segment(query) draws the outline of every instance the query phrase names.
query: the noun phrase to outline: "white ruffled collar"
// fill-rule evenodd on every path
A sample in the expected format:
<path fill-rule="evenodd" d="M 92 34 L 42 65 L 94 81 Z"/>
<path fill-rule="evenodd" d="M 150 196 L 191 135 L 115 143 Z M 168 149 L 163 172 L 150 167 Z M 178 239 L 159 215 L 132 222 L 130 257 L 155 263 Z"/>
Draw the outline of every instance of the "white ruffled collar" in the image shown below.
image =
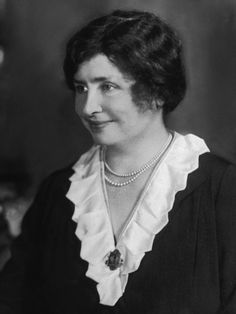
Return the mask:
<path fill-rule="evenodd" d="M 66 197 L 76 205 L 72 219 L 77 223 L 76 236 L 81 240 L 81 250 L 80 257 L 88 262 L 88 269 L 85 275 L 97 282 L 97 290 L 99 294 L 101 304 L 113 306 L 123 294 L 128 280 L 128 274 L 137 270 L 146 252 L 151 251 L 155 235 L 161 231 L 169 221 L 168 216 L 168 212 L 172 209 L 176 193 L 185 189 L 188 175 L 199 167 L 199 156 L 209 150 L 204 141 L 195 135 L 189 134 L 185 136 L 175 133 L 174 139 L 166 155 L 152 177 L 145 192 L 125 229 L 124 229 L 116 245 L 115 242 L 104 193 L 104 185 L 102 160 L 99 146 L 94 146 L 80 158 L 73 168 L 75 172 L 70 178 L 71 184 Z M 112 271 L 105 263 L 110 252 L 114 251 L 116 248 L 120 251 L 123 261 L 123 266 Z"/>

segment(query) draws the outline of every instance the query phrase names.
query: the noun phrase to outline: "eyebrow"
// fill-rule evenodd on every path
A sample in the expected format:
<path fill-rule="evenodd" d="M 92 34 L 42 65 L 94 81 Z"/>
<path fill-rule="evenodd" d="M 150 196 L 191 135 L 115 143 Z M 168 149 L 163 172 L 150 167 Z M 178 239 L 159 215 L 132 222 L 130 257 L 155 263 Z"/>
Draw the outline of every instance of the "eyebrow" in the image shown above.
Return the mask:
<path fill-rule="evenodd" d="M 92 83 L 97 83 L 111 80 L 113 78 L 111 77 L 106 77 L 100 76 L 102 77 L 96 77 L 91 80 Z M 82 84 L 86 83 L 85 81 L 81 80 L 73 79 L 73 82 L 78 84 Z"/>

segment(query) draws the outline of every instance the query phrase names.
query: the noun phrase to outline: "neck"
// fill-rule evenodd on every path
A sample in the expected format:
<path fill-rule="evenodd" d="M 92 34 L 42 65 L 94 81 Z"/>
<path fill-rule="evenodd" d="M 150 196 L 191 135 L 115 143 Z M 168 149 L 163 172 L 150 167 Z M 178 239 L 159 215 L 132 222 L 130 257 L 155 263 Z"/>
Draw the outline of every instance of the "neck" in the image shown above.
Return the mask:
<path fill-rule="evenodd" d="M 151 159 L 160 152 L 168 139 L 169 135 L 169 131 L 162 125 L 158 127 L 155 127 L 155 130 L 152 130 L 142 137 L 132 141 L 132 143 L 123 143 L 118 145 L 106 146 L 106 161 L 113 170 L 119 173 L 124 173 L 132 171 L 140 167 Z"/>

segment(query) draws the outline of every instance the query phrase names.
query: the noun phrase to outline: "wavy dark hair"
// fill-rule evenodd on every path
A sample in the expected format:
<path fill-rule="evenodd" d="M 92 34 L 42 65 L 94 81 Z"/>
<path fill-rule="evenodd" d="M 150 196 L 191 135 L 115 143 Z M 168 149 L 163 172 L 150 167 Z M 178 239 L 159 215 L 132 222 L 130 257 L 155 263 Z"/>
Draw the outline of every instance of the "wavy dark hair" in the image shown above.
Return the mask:
<path fill-rule="evenodd" d="M 112 13 L 93 20 L 72 36 L 68 43 L 64 63 L 64 71 L 67 84 L 74 91 L 73 78 L 80 64 L 98 54 L 103 54 L 124 74 L 135 80 L 132 90 L 133 101 L 142 108 L 146 108 L 152 104 L 158 105 L 159 100 L 163 103 L 163 109 L 165 114 L 175 109 L 184 97 L 186 88 L 186 81 L 184 67 L 182 59 L 182 44 L 175 32 L 169 25 L 154 14 L 148 12 L 116 10 Z"/>

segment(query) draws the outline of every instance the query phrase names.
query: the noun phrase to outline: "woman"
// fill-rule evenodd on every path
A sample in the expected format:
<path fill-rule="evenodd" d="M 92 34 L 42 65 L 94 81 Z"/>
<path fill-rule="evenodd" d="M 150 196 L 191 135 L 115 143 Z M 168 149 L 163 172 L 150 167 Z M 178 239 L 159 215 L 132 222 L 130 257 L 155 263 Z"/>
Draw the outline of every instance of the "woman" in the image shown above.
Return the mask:
<path fill-rule="evenodd" d="M 185 93 L 185 78 L 181 55 L 181 43 L 172 29 L 154 14 L 135 11 L 116 11 L 111 14 L 92 21 L 72 37 L 68 44 L 64 66 L 65 76 L 69 87 L 74 91 L 76 111 L 93 138 L 94 146 L 77 161 L 74 166 L 55 173 L 45 181 L 23 223 L 23 231 L 13 247 L 13 255 L 2 276 L 0 296 L 2 307 L 1 313 L 136 313 L 159 314 L 180 313 L 236 313 L 236 247 L 235 243 L 236 227 L 236 197 L 234 191 L 236 173 L 233 166 L 211 154 L 203 140 L 191 134 L 184 136 L 166 129 L 164 117 L 179 104 Z"/>

